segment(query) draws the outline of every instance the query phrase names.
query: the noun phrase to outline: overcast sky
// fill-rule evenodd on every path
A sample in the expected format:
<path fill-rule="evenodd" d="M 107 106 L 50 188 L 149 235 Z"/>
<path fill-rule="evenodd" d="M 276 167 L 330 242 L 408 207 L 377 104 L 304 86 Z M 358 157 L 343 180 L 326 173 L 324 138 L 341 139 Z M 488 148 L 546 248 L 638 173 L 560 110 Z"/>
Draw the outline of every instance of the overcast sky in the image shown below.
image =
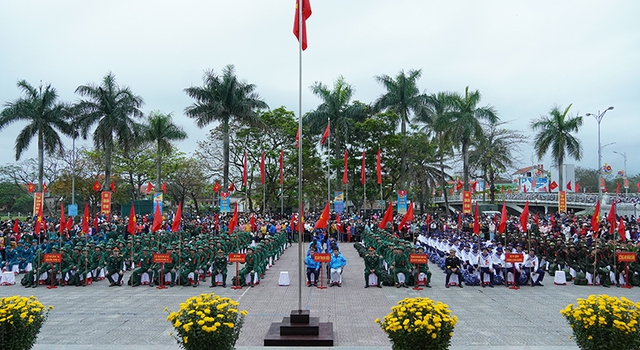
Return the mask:
<path fill-rule="evenodd" d="M 313 14 L 307 23 L 309 48 L 304 52 L 303 111 L 314 109 L 320 102 L 307 88 L 317 80 L 330 86 L 340 74 L 356 89 L 355 99 L 370 103 L 384 91 L 372 77 L 383 74 L 393 76 L 401 70 L 423 69 L 419 85 L 425 92 L 454 91 L 462 93 L 467 85 L 480 91 L 483 97 L 481 103 L 494 106 L 502 120 L 513 121 L 507 126 L 531 135 L 528 125 L 532 119 L 548 112 L 552 106 L 573 104 L 571 112 L 583 115 L 614 106 L 606 115 L 601 126 L 602 144 L 616 143 L 603 149 L 603 163 L 610 163 L 615 171 L 623 168 L 623 157 L 612 152 L 627 153 L 628 174 L 640 173 L 638 130 L 640 107 L 640 1 L 539 1 L 311 0 Z M 281 106 L 298 112 L 298 44 L 292 33 L 295 0 L 123 1 L 60 1 L 0 1 L 0 103 L 20 97 L 16 82 L 23 79 L 34 85 L 51 83 L 58 91 L 62 101 L 76 101 L 75 89 L 79 85 L 98 82 L 111 70 L 121 85 L 128 86 L 145 100 L 144 112 L 155 110 L 174 113 L 175 121 L 188 131 L 189 139 L 177 145 L 189 154 L 196 149 L 196 141 L 204 139 L 209 128 L 198 129 L 193 121 L 183 115 L 184 108 L 193 102 L 182 92 L 185 87 L 202 84 L 203 69 L 219 71 L 227 64 L 234 64 L 240 78 L 257 85 L 257 90 L 272 109 Z M 597 168 L 597 124 L 594 118 L 585 116 L 584 125 L 578 136 L 583 142 L 584 158 L 576 164 Z M 0 149 L 6 150 L 0 164 L 14 161 L 14 138 L 25 124 L 17 124 L 0 132 Z M 522 166 L 531 165 L 531 145 L 523 145 Z M 23 158 L 36 157 L 36 139 Z M 548 157 L 544 162 L 547 169 L 550 163 Z"/>

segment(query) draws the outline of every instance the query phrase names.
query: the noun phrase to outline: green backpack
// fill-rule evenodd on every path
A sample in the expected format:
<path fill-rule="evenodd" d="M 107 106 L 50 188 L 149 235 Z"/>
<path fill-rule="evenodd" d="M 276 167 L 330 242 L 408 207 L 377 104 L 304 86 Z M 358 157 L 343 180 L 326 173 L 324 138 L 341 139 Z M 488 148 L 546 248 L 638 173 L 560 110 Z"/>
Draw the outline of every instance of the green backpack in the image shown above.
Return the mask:
<path fill-rule="evenodd" d="M 566 280 L 567 282 L 571 282 L 573 278 L 571 274 L 570 275 L 570 270 L 567 268 L 563 269 L 563 270 L 565 273 Z"/>
<path fill-rule="evenodd" d="M 582 272 L 577 272 L 576 277 L 574 280 L 574 284 L 577 285 L 588 285 L 588 280 L 587 282 L 586 275 Z"/>

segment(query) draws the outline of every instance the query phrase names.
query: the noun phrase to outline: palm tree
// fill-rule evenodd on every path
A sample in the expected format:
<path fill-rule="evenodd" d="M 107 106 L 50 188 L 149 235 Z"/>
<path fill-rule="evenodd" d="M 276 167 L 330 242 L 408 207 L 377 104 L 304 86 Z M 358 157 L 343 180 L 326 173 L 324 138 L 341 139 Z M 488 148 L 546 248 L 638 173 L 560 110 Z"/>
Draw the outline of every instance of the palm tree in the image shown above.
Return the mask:
<path fill-rule="evenodd" d="M 572 105 L 571 104 L 563 111 L 559 106 L 554 106 L 550 111 L 548 116 L 541 116 L 531 122 L 530 126 L 533 131 L 538 131 L 534 138 L 534 149 L 539 160 L 541 160 L 550 148 L 552 159 L 559 172 L 559 188 L 563 189 L 563 166 L 565 158 L 569 156 L 579 161 L 582 157 L 582 147 L 580 141 L 571 134 L 578 132 L 583 123 L 583 116 L 568 117 L 568 112 Z"/>
<path fill-rule="evenodd" d="M 228 188 L 229 182 L 229 120 L 233 118 L 239 121 L 251 124 L 258 122 L 256 109 L 269 107 L 255 91 L 256 86 L 239 80 L 235 74 L 235 69 L 233 65 L 227 65 L 222 72 L 222 76 L 217 75 L 211 70 L 205 71 L 203 78 L 203 86 L 186 88 L 184 93 L 197 101 L 192 105 L 186 108 L 185 112 L 187 116 L 195 119 L 198 127 L 202 128 L 214 121 L 221 121 L 223 125 L 223 189 Z"/>
<path fill-rule="evenodd" d="M 395 79 L 386 75 L 376 76 L 375 79 L 386 88 L 386 93 L 382 94 L 374 103 L 374 110 L 379 111 L 387 109 L 392 110 L 400 116 L 402 138 L 402 146 L 403 150 L 401 158 L 400 180 L 399 185 L 402 190 L 406 184 L 406 158 L 404 154 L 406 150 L 406 124 L 409 120 L 410 112 L 417 116 L 425 113 L 427 94 L 421 94 L 417 85 L 417 81 L 421 75 L 421 70 L 410 70 L 407 75 L 402 69 Z"/>
<path fill-rule="evenodd" d="M 80 86 L 75 90 L 80 96 L 87 97 L 76 104 L 77 112 L 75 123 L 83 138 L 87 139 L 90 128 L 97 124 L 93 134 L 93 140 L 95 148 L 102 149 L 105 153 L 105 181 L 102 189 L 109 189 L 112 164 L 112 157 L 114 146 L 119 145 L 126 153 L 135 142 L 137 135 L 137 124 L 133 118 L 141 118 L 144 114 L 139 110 L 143 103 L 143 99 L 132 92 L 129 87 L 121 87 L 117 85 L 114 74 L 110 72 L 103 78 L 101 85 L 89 84 Z"/>
<path fill-rule="evenodd" d="M 44 156 L 45 152 L 50 156 L 58 152 L 62 152 L 64 148 L 59 132 L 72 137 L 75 133 L 69 122 L 70 114 L 68 106 L 57 102 L 58 96 L 56 89 L 52 88 L 50 84 L 45 86 L 44 91 L 41 85 L 39 89 L 32 86 L 23 79 L 17 83 L 18 88 L 22 90 L 25 96 L 5 105 L 5 109 L 0 114 L 0 130 L 16 121 L 25 121 L 29 123 L 18 135 L 15 141 L 16 160 L 19 160 L 24 151 L 28 148 L 33 138 L 37 133 L 38 157 L 38 191 L 42 191 L 44 172 Z"/>
<path fill-rule="evenodd" d="M 156 173 L 155 182 L 157 187 L 161 182 L 161 173 L 162 155 L 171 153 L 172 147 L 172 141 L 177 141 L 186 139 L 188 136 L 183 128 L 173 123 L 172 114 L 164 114 L 158 111 L 151 111 L 148 122 L 149 123 L 142 126 L 142 138 L 147 141 L 155 143 L 156 147 Z"/>
<path fill-rule="evenodd" d="M 344 77 L 340 76 L 335 82 L 332 90 L 327 86 L 319 82 L 315 82 L 311 87 L 311 91 L 322 100 L 322 103 L 314 110 L 304 116 L 303 122 L 308 125 L 311 133 L 318 134 L 324 131 L 330 119 L 330 127 L 335 153 L 335 155 L 342 154 L 349 137 L 355 131 L 355 123 L 362 120 L 368 114 L 368 109 L 366 105 L 357 102 L 351 103 L 354 91 L 351 85 L 345 82 Z M 337 189 L 341 189 L 342 182 L 337 180 Z"/>
<path fill-rule="evenodd" d="M 442 131 L 448 139 L 452 141 L 460 147 L 463 160 L 463 184 L 465 192 L 469 190 L 469 148 L 473 141 L 482 137 L 483 133 L 481 121 L 485 120 L 491 123 L 495 123 L 499 119 L 495 110 L 491 106 L 477 107 L 481 99 L 481 95 L 478 90 L 470 92 L 467 85 L 464 97 L 454 92 L 451 97 L 451 112 L 446 114 L 444 118 L 440 119 L 435 127 L 436 131 Z"/>

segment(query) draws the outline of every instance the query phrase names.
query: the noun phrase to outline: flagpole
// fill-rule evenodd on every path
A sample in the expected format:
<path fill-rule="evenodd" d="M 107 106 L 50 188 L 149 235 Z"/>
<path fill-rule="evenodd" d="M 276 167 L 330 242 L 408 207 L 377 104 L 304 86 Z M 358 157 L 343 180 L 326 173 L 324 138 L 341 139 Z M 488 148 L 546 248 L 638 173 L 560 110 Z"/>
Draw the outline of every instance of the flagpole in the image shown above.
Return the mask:
<path fill-rule="evenodd" d="M 330 140 L 331 135 L 330 128 L 330 118 L 329 116 L 328 121 L 329 134 L 327 138 L 327 200 L 330 204 L 331 201 L 330 186 Z"/>
<path fill-rule="evenodd" d="M 364 174 L 362 176 L 364 181 L 363 182 L 363 222 L 365 218 L 366 220 L 366 173 L 364 168 L 362 169 Z M 363 153 L 363 164 L 365 160 L 364 157 L 364 151 Z"/>
<path fill-rule="evenodd" d="M 302 225 L 303 206 L 302 197 L 302 138 L 302 58 L 302 49 L 303 39 L 306 35 L 304 26 L 303 25 L 303 1 L 298 1 L 298 11 L 299 45 L 299 99 L 298 128 L 299 132 L 298 165 L 298 203 L 299 207 L 298 224 L 298 291 L 298 310 L 302 312 L 302 286 L 304 281 L 303 274 L 303 266 L 302 262 L 303 256 L 303 235 L 304 231 Z"/>

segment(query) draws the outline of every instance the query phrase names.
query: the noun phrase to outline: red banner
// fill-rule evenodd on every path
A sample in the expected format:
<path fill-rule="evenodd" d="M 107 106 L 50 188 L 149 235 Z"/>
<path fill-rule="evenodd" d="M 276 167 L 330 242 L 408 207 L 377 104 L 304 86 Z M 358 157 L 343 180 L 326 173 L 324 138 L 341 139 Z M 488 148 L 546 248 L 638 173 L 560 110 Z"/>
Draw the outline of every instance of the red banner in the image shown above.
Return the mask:
<path fill-rule="evenodd" d="M 331 254 L 329 253 L 317 253 L 315 254 L 314 254 L 313 258 L 315 262 L 325 263 L 329 263 L 331 260 Z"/>
<path fill-rule="evenodd" d="M 43 192 L 36 192 L 34 195 L 33 215 L 34 216 L 38 215 L 39 211 L 39 208 L 41 208 L 43 204 Z"/>
<path fill-rule="evenodd" d="M 472 211 L 472 193 L 469 191 L 463 191 L 462 196 L 463 194 L 463 213 L 466 214 L 470 214 Z"/>
<path fill-rule="evenodd" d="M 567 210 L 566 197 L 566 192 L 564 191 L 559 191 L 558 199 L 559 201 L 559 212 L 563 213 L 564 211 L 566 214 Z"/>
<path fill-rule="evenodd" d="M 49 253 L 48 254 L 44 254 L 43 258 L 43 262 L 45 263 L 54 264 L 61 263 L 62 259 L 62 255 L 61 254 L 57 254 Z"/>
<path fill-rule="evenodd" d="M 428 255 L 426 254 L 409 254 L 409 262 L 412 264 L 427 264 L 428 262 Z"/>
<path fill-rule="evenodd" d="M 524 261 L 524 258 L 523 254 L 515 253 L 506 253 L 505 256 L 505 262 L 508 263 L 520 263 Z"/>
<path fill-rule="evenodd" d="M 636 253 L 632 252 L 618 252 L 616 255 L 616 260 L 617 258 L 618 262 L 635 262 L 636 260 Z"/>
<path fill-rule="evenodd" d="M 153 256 L 153 263 L 171 263 L 172 261 L 171 254 L 167 253 L 154 253 Z"/>
<path fill-rule="evenodd" d="M 107 191 L 103 191 L 101 195 L 101 213 L 110 214 L 111 204 L 111 192 Z"/>
<path fill-rule="evenodd" d="M 228 255 L 228 261 L 232 263 L 245 263 L 246 259 L 246 255 L 244 254 L 232 253 Z"/>

